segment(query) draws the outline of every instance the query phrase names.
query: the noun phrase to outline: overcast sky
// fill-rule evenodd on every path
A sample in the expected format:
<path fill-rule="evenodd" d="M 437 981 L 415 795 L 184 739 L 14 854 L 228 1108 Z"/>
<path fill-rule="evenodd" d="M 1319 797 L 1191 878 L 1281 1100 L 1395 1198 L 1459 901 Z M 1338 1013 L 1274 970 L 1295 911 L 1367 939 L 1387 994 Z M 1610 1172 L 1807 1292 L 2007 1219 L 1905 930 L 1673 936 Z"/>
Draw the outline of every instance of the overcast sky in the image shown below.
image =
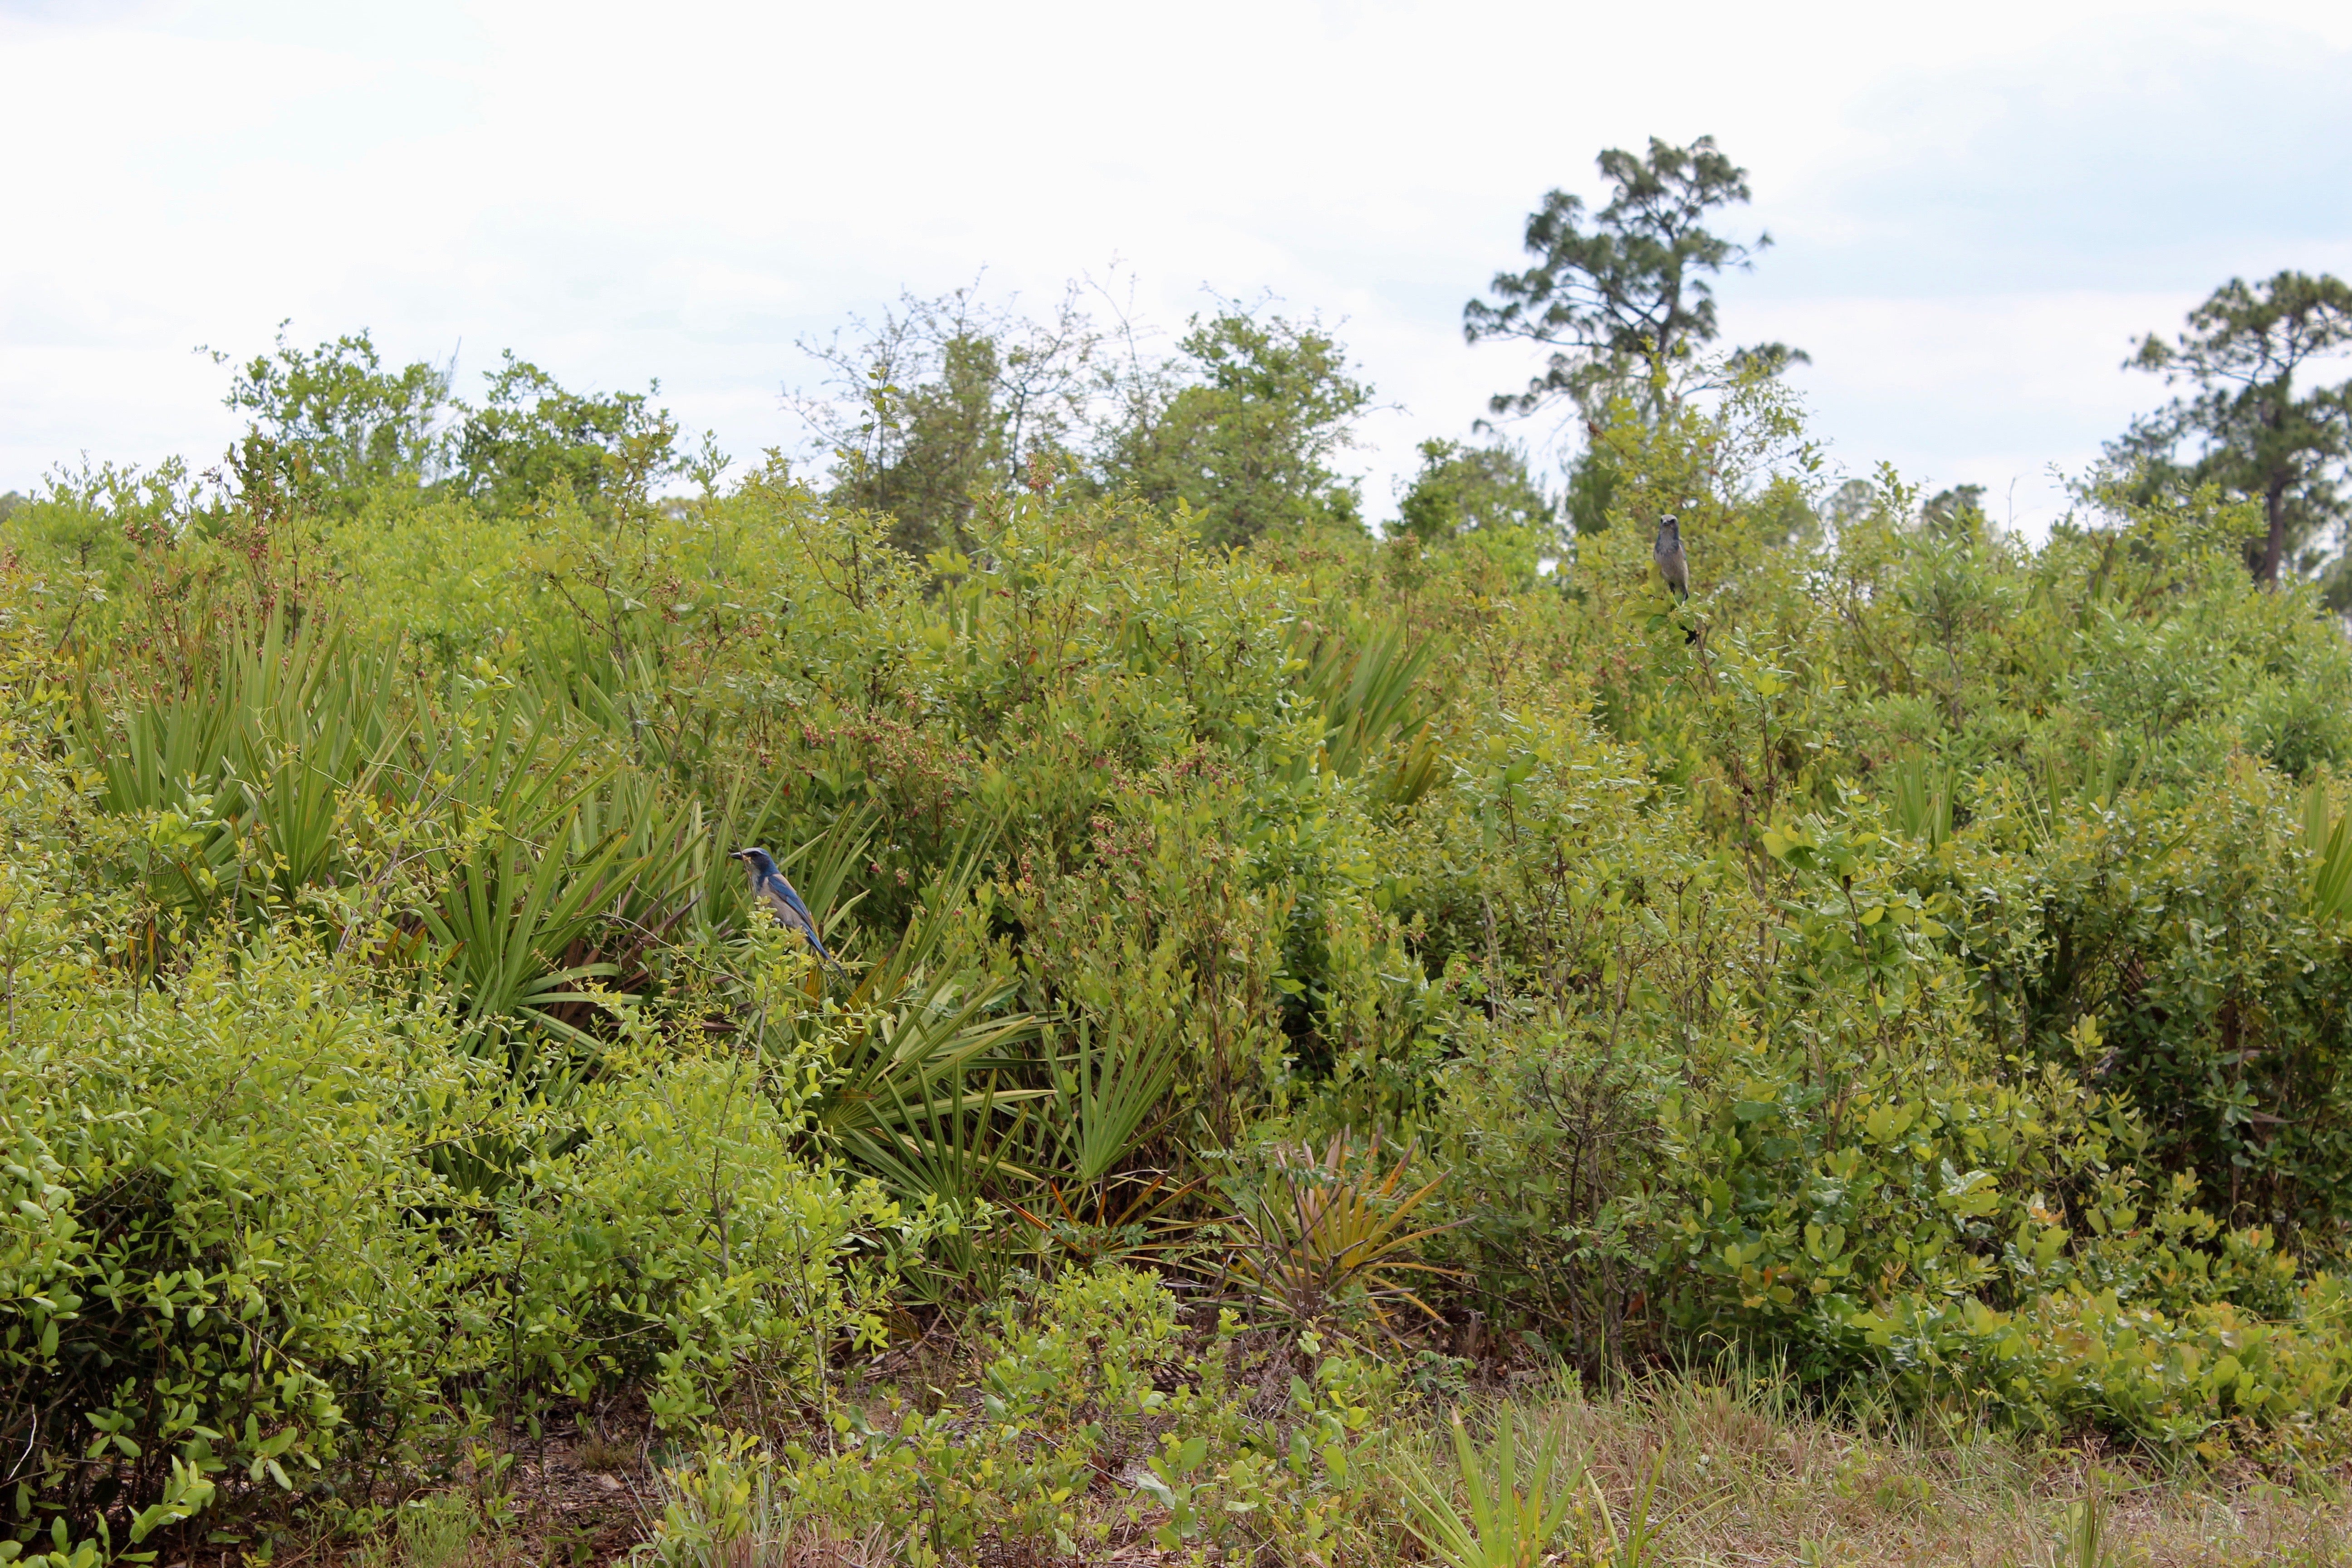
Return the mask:
<path fill-rule="evenodd" d="M 793 343 L 909 290 L 937 294 L 986 271 L 988 291 L 1045 305 L 1065 279 L 1125 265 L 1146 314 L 1173 327 L 1211 298 L 1267 291 L 1339 328 L 1385 404 L 1351 455 L 1377 518 L 1422 437 L 1466 434 L 1486 395 L 1524 381 L 1533 356 L 1509 344 L 1464 345 L 1460 308 L 1497 268 L 1516 267 L 1524 216 L 1552 186 L 1598 197 L 1597 150 L 1709 134 L 1751 174 L 1756 201 L 1721 226 L 1777 243 L 1720 291 L 1727 341 L 1788 340 L 1814 356 L 1797 375 L 1837 461 L 1862 474 L 1885 458 L 1926 484 L 1984 483 L 1992 514 L 2038 531 L 2059 503 L 2046 471 L 2077 468 L 2162 388 L 2118 368 L 2136 332 L 2166 328 L 2221 280 L 2293 268 L 2352 275 L 2352 5 L 1999 2 L 1960 6 L 1371 3 L 860 5 L 72 4 L 0 0 L 0 489 L 27 489 L 58 462 L 215 458 L 236 429 L 200 343 L 250 354 L 289 317 L 299 342 L 366 327 L 393 359 L 457 357 L 465 391 L 510 346 L 575 386 L 617 391 L 660 377 L 664 403 L 740 458 L 806 437 L 779 393 L 816 374 Z"/>

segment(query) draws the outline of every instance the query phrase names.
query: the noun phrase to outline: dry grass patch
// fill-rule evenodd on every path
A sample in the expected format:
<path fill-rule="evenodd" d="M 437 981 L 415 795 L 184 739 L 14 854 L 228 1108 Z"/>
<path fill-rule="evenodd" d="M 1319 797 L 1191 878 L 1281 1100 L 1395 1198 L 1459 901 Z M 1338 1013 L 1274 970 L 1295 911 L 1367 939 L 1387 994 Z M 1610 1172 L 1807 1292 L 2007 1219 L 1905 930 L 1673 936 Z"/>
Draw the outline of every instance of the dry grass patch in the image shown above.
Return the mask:
<path fill-rule="evenodd" d="M 2245 1464 L 2212 1469 L 2166 1465 L 2089 1445 L 2034 1447 L 1990 1431 L 1963 1412 L 1899 1419 L 1868 1409 L 1832 1419 L 1797 1410 L 1790 1390 L 1769 1380 L 1655 1377 L 1612 1396 L 1588 1397 L 1571 1381 L 1520 1392 L 1472 1419 L 1493 1452 L 1504 1427 L 1515 1431 L 1517 1452 L 1558 1451 L 1553 1485 L 1585 1493 L 1565 1530 L 1531 1557 L 1517 1558 L 1499 1542 L 1484 1562 L 1684 1565 L 1814 1564 L 2101 1568 L 2338 1564 L 2352 1560 L 2342 1472 L 2304 1471 L 2288 1486 Z M 1375 1462 L 1402 1497 L 1414 1477 L 1446 1476 L 1467 1505 L 1449 1432 L 1427 1426 L 1388 1433 Z M 1634 1550 L 1640 1530 L 1655 1535 Z"/>

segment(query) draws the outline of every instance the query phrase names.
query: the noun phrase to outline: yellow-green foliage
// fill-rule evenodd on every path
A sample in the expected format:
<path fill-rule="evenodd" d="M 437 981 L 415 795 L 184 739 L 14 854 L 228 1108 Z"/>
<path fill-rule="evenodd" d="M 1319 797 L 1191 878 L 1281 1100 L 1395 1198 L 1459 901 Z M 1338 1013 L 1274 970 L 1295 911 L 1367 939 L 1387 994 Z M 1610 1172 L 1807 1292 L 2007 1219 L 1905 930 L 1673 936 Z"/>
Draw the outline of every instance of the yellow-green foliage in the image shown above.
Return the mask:
<path fill-rule="evenodd" d="M 1029 1292 L 1165 1369 L 1179 1340 L 1164 1297 L 1096 1261 L 1142 1258 L 1274 1326 L 1372 1348 L 1414 1310 L 1391 1289 L 1244 1290 L 1219 1263 L 1248 1193 L 1313 1195 L 1305 1148 L 1415 1163 L 1366 1199 L 1363 1235 L 1420 1230 L 1412 1293 L 1598 1367 L 1738 1340 L 1829 1390 L 1863 1378 L 1921 1401 L 1974 1400 L 2024 1426 L 2099 1425 L 2177 1447 L 2236 1426 L 2326 1443 L 2352 1368 L 2336 1277 L 2352 1194 L 2345 1025 L 2352 990 L 2338 770 L 2352 748 L 2352 654 L 2307 595 L 2246 582 L 2242 509 L 2143 509 L 2095 494 L 2038 549 L 1918 506 L 1891 474 L 1829 530 L 1811 510 L 1820 466 L 1783 388 L 1751 382 L 1608 428 L 1617 512 L 1549 575 L 1517 552 L 1276 530 L 1243 551 L 1207 548 L 1185 518 L 1052 487 L 979 497 L 953 550 L 909 560 L 885 518 L 827 504 L 773 461 L 732 485 L 657 500 L 626 462 L 583 495 L 560 473 L 526 495 L 383 479 L 316 502 L 100 474 L 14 513 L 0 591 L 3 1088 L 2 1447 L 26 1451 L 11 1529 L 58 1545 L 254 1514 L 272 1491 L 358 1511 L 482 1445 L 629 1396 L 660 1426 L 851 1419 L 758 1486 L 841 1489 L 842 1508 L 900 1536 L 1055 1538 L 1087 1444 L 1150 1462 L 1157 1531 L 1314 1531 L 1363 1401 L 1302 1374 L 1269 1438 L 1216 1371 L 1243 1325 L 1203 1335 L 1181 1376 L 1134 1378 L 1045 1317 L 996 1311 L 983 1423 L 908 1405 L 856 1428 L 839 1374 L 915 1311 L 957 1317 Z M 835 969 L 754 916 L 726 848 L 774 849 L 825 926 Z M 1651 522 L 1682 514 L 1695 594 L 1675 605 L 1648 566 Z M 751 1485 L 748 1447 L 698 1471 L 730 1496 Z"/>
<path fill-rule="evenodd" d="M 1097 1545 L 1154 1503 L 1162 1517 L 1153 1531 L 1163 1547 L 1237 1548 L 1270 1542 L 1288 1552 L 1315 1549 L 1352 1499 L 1350 1465 L 1379 1401 L 1394 1391 L 1395 1374 L 1347 1354 L 1326 1355 L 1311 1332 L 1300 1343 L 1312 1376 L 1291 1375 L 1286 1419 L 1268 1423 L 1246 1410 L 1255 1390 L 1230 1379 L 1239 1321 L 1230 1311 L 1206 1343 L 1186 1355 L 1171 1296 L 1154 1274 L 1108 1268 L 1066 1273 L 1033 1301 L 1003 1303 L 984 1339 L 974 1407 L 912 1408 L 893 1396 L 882 1408 L 837 1411 L 825 1436 L 773 1449 L 741 1433 L 710 1444 L 666 1475 L 670 1495 L 654 1549 L 665 1563 L 704 1563 L 812 1530 L 879 1541 L 895 1560 L 921 1563 L 958 1560 L 985 1538 L 1063 1554 Z M 1101 1473 L 1132 1477 L 1125 1519 L 1088 1507 L 1086 1494 Z"/>

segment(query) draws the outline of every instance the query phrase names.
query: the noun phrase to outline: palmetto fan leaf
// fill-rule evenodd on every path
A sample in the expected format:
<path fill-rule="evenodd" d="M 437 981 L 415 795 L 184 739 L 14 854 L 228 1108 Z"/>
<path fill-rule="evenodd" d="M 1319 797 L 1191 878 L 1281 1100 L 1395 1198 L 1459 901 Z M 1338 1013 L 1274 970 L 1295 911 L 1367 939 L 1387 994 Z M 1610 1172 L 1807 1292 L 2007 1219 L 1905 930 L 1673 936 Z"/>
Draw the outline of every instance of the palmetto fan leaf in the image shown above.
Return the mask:
<path fill-rule="evenodd" d="M 645 866 L 644 856 L 633 856 L 630 833 L 615 830 L 583 844 L 576 837 L 593 799 L 614 781 L 614 766 L 581 767 L 584 742 L 557 752 L 536 721 L 536 710 L 517 694 L 501 706 L 482 742 L 468 758 L 454 759 L 448 787 L 460 830 L 457 840 L 426 857 L 436 891 L 415 910 L 455 980 L 468 1024 L 486 1031 L 498 1020 L 524 1020 L 578 1044 L 588 1037 L 549 1009 L 595 1000 L 579 985 L 617 972 L 610 962 L 576 963 L 568 956 L 605 919 L 616 897 Z"/>
<path fill-rule="evenodd" d="M 1024 1066 L 1027 1059 L 1014 1051 L 1037 1033 L 1037 1018 L 1004 1008 L 1017 983 L 952 959 L 947 941 L 960 923 L 993 833 L 971 835 L 895 945 L 862 974 L 838 1008 L 802 1015 L 803 1028 L 825 1027 L 833 1066 L 812 1110 L 817 1127 L 867 1169 L 884 1175 L 911 1157 L 930 1158 L 938 1152 L 942 1117 L 982 1115 L 1051 1093 L 1042 1089 L 974 1088 L 969 1075 L 979 1069 Z M 829 907 L 841 880 L 840 870 L 863 837 L 863 823 L 851 823 L 832 836 L 809 886 L 820 926 L 830 926 Z"/>
<path fill-rule="evenodd" d="M 965 1083 L 965 1072 L 1035 1034 L 1036 1019 L 1026 1014 L 1003 1014 L 997 1009 L 1013 990 L 1013 982 L 953 974 L 919 975 L 854 1018 L 835 1049 L 835 1070 L 814 1108 L 817 1123 L 856 1152 L 871 1138 L 922 1138 L 934 1118 L 947 1111 L 976 1109 L 983 1096 Z M 1049 1090 L 1020 1089 L 994 1093 L 997 1104 L 1040 1098 Z"/>
<path fill-rule="evenodd" d="M 1072 1054 L 1055 1062 L 1052 1115 L 1042 1124 L 1037 1163 L 1078 1186 L 1092 1186 L 1108 1175 L 1176 1110 L 1170 1097 L 1182 1047 L 1181 1037 L 1171 1033 L 1156 1044 L 1135 1045 L 1116 1035 L 1098 1039 L 1091 1021 L 1081 1021 Z"/>
<path fill-rule="evenodd" d="M 2325 784 L 2314 784 L 2304 794 L 2302 824 L 2305 847 L 2312 868 L 2310 893 L 2314 911 L 2324 919 L 2337 919 L 2352 913 L 2352 815 L 2332 817 Z"/>
<path fill-rule="evenodd" d="M 554 1033 L 585 1044 L 582 1032 L 548 1012 L 558 1004 L 594 1000 L 577 988 L 582 982 L 614 974 L 618 966 L 604 962 L 562 966 L 562 955 L 604 917 L 604 906 L 628 872 L 625 840 L 612 837 L 582 858 L 548 850 L 520 836 L 499 832 L 478 846 L 453 868 L 438 902 L 419 911 L 433 937 L 448 950 L 469 1021 L 478 1025 L 497 1018 L 524 1017 Z"/>
<path fill-rule="evenodd" d="M 158 694 L 110 720 L 92 688 L 83 689 L 80 729 L 103 783 L 101 802 L 111 812 L 180 812 L 193 828 L 154 868 L 153 890 L 164 903 L 194 913 L 226 897 L 241 917 L 253 918 L 270 899 L 286 900 L 341 876 L 340 819 L 345 795 L 379 775 L 407 736 L 394 700 L 394 658 L 360 658 L 334 627 L 314 623 L 289 633 L 281 616 L 273 616 L 221 650 L 208 679 L 177 694 Z"/>
<path fill-rule="evenodd" d="M 1401 623 L 1366 628 L 1349 639 L 1326 635 L 1300 646 L 1307 666 L 1301 679 L 1305 690 L 1323 710 L 1325 762 L 1340 777 L 1353 777 L 1380 757 L 1389 762 L 1378 781 L 1381 793 L 1391 805 L 1410 805 L 1436 781 L 1440 752 L 1430 707 L 1417 689 L 1438 652 L 1434 640 Z"/>
<path fill-rule="evenodd" d="M 1179 1103 L 1170 1093 L 1184 1046 L 1176 1035 L 1139 1044 L 1081 1020 L 1071 1053 L 1050 1057 L 1054 1083 L 1051 1099 L 1030 1121 L 1029 1160 L 1045 1191 L 1011 1205 L 1044 1244 L 1089 1264 L 1105 1258 L 1171 1254 L 1189 1246 L 1206 1222 L 1183 1216 L 1179 1209 L 1199 1183 L 1174 1179 L 1166 1171 L 1129 1168 L 1131 1158 L 1176 1112 Z"/>

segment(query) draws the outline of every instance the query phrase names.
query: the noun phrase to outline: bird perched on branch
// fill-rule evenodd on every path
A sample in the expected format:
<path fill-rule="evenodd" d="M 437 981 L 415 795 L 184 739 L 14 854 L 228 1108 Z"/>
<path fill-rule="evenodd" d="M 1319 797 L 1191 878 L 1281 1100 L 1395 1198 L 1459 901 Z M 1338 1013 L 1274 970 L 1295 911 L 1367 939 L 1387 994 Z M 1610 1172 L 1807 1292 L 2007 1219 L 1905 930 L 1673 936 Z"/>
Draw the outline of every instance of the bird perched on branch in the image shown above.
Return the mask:
<path fill-rule="evenodd" d="M 1662 575 L 1679 601 L 1688 599 L 1689 594 L 1687 564 L 1679 531 L 1678 521 L 1673 514 L 1661 518 L 1654 550 L 1654 558 Z"/>
<path fill-rule="evenodd" d="M 747 870 L 754 898 L 765 905 L 781 925 L 796 931 L 827 968 L 837 967 L 819 935 L 814 920 L 803 901 L 764 848 L 748 847 L 730 852 L 730 858 L 741 862 Z"/>

